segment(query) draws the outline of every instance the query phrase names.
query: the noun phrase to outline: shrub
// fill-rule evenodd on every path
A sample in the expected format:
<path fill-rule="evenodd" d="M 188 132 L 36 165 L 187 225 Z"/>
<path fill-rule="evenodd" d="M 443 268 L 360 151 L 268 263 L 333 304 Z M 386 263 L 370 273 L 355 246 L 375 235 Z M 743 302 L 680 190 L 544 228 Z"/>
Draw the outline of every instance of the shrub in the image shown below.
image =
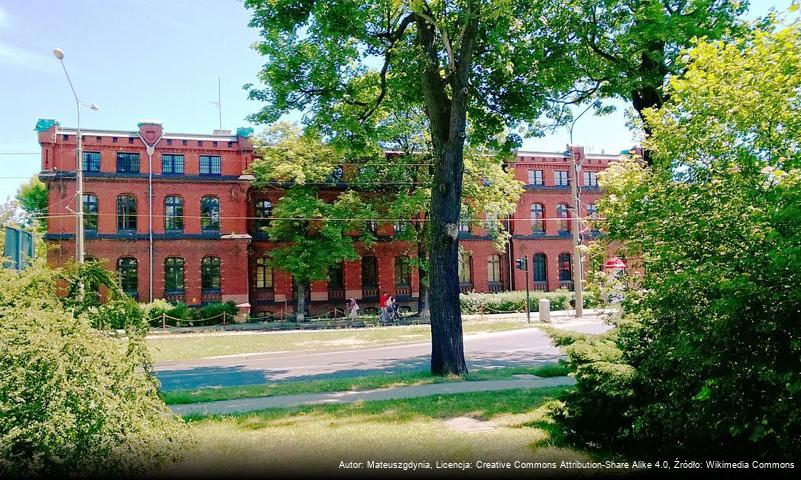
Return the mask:
<path fill-rule="evenodd" d="M 230 322 L 237 313 L 239 309 L 233 301 L 229 301 L 224 303 L 219 302 L 211 303 L 194 310 L 194 316 L 190 319 L 178 322 L 178 326 L 192 326 L 215 325 L 223 322 L 221 316 L 224 312 Z"/>
<path fill-rule="evenodd" d="M 112 292 L 116 299 L 112 307 L 98 309 L 93 306 L 82 311 L 80 298 L 60 297 L 56 293 L 77 279 L 65 271 L 50 270 L 39 264 L 23 272 L 0 271 L 0 369 L 3 373 L 0 377 L 0 476 L 114 476 L 145 472 L 179 456 L 189 438 L 183 421 L 173 416 L 158 395 L 158 382 L 152 375 L 149 355 L 145 343 L 142 309 L 134 302 Z M 100 325 L 126 325 L 127 342 L 110 332 L 92 328 L 90 316 Z M 130 322 L 121 318 L 126 312 L 134 317 Z"/>
<path fill-rule="evenodd" d="M 460 294 L 461 310 L 463 314 L 489 313 L 508 313 L 524 311 L 526 300 L 526 291 L 511 291 L 498 293 L 476 293 Z M 531 312 L 539 312 L 539 299 L 548 299 L 551 303 L 551 310 L 566 310 L 572 308 L 571 304 L 574 294 L 566 290 L 559 290 L 552 292 L 530 291 L 529 307 Z M 597 297 L 585 292 L 584 301 L 585 309 L 598 305 Z"/>
<path fill-rule="evenodd" d="M 195 310 L 189 307 L 183 302 L 172 304 L 162 299 L 157 299 L 148 304 L 144 304 L 143 308 L 146 313 L 146 317 L 149 321 L 150 325 L 154 327 L 161 327 L 163 323 L 170 326 L 175 326 L 186 321 L 192 321 L 195 317 Z"/>
<path fill-rule="evenodd" d="M 801 385 L 801 157 L 795 126 L 801 125 L 801 31 L 798 24 L 750 32 L 745 40 L 700 43 L 687 54 L 687 73 L 670 81 L 670 98 L 660 110 L 645 114 L 652 130 L 646 144 L 654 154 L 651 167 L 630 158 L 610 166 L 601 178 L 606 194 L 600 205 L 608 240 L 619 242 L 629 258 L 636 258 L 642 273 L 641 291 L 629 293 L 623 303 L 624 317 L 606 338 L 573 341 L 566 353 L 576 369 L 578 384 L 562 415 L 573 436 L 592 445 L 621 446 L 631 454 L 646 453 L 663 458 L 747 458 L 780 462 L 801 459 L 801 411 L 798 404 Z"/>

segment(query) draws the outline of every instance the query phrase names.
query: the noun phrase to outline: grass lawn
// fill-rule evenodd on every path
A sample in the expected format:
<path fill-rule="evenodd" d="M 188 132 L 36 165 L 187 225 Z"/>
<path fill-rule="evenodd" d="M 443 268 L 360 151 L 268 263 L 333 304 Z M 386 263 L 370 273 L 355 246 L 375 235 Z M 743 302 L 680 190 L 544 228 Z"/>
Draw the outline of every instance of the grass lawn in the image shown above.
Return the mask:
<path fill-rule="evenodd" d="M 148 338 L 147 342 L 154 362 L 173 360 L 186 360 L 245 353 L 309 350 L 334 350 L 343 348 L 366 347 L 397 343 L 422 342 L 430 340 L 430 327 L 426 325 L 340 330 L 277 332 L 218 333 L 194 334 L 178 334 L 169 336 Z M 477 320 L 464 322 L 464 333 L 494 332 L 533 327 L 525 322 L 490 320 Z"/>
<path fill-rule="evenodd" d="M 530 374 L 542 377 L 566 376 L 570 371 L 562 363 L 537 367 L 518 367 L 491 369 L 474 371 L 464 377 L 456 376 L 443 377 L 433 376 L 427 372 L 419 372 L 391 375 L 378 375 L 299 382 L 282 382 L 266 384 L 229 387 L 216 387 L 167 391 L 162 394 L 166 404 L 182 404 L 244 398 L 261 397 L 308 393 L 316 393 L 346 391 L 359 391 L 387 387 L 394 387 L 449 382 L 507 379 L 519 374 Z"/>
<path fill-rule="evenodd" d="M 195 448 L 181 461 L 168 466 L 162 473 L 168 476 L 201 474 L 215 476 L 220 474 L 329 472 L 334 474 L 346 472 L 337 469 L 341 461 L 431 462 L 442 461 L 462 462 L 515 460 L 533 462 L 572 460 L 590 460 L 586 454 L 559 446 L 559 434 L 548 414 L 548 405 L 556 401 L 566 388 L 541 389 L 447 395 L 400 400 L 365 402 L 341 405 L 319 405 L 280 409 L 223 417 L 189 418 L 190 429 L 197 440 Z M 574 476 L 583 472 L 530 470 L 496 471 L 505 475 L 516 474 L 522 476 L 564 474 Z M 454 424 L 454 417 L 471 422 L 480 427 L 466 430 Z M 390 472 L 366 469 L 348 473 L 374 476 Z M 427 473 L 459 474 L 459 471 L 435 471 Z"/>

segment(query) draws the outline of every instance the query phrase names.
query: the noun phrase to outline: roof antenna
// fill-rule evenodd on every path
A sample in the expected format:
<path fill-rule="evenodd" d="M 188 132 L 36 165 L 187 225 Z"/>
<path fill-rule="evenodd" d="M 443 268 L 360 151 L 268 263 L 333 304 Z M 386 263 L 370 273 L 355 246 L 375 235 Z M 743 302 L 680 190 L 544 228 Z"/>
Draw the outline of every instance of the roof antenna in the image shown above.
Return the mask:
<path fill-rule="evenodd" d="M 218 78 L 218 98 L 216 102 L 215 101 L 211 101 L 209 102 L 217 106 L 218 110 L 219 120 L 219 129 L 222 130 L 222 124 L 221 101 L 221 81 L 219 75 Z"/>

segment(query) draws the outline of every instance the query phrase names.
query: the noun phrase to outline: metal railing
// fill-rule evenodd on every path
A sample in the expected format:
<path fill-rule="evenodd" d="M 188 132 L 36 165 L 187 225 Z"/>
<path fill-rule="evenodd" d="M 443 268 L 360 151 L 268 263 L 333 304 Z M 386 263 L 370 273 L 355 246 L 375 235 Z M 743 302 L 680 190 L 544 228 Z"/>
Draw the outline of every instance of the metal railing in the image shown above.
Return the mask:
<path fill-rule="evenodd" d="M 498 293 L 504 291 L 504 287 L 502 282 L 489 282 L 488 287 L 489 292 L 492 293 Z"/>
<path fill-rule="evenodd" d="M 221 291 L 216 289 L 212 290 L 203 290 L 201 294 L 201 303 L 203 304 L 221 302 L 222 298 Z"/>
<path fill-rule="evenodd" d="M 182 291 L 170 291 L 165 293 L 165 301 L 172 303 L 185 303 L 185 293 Z"/>

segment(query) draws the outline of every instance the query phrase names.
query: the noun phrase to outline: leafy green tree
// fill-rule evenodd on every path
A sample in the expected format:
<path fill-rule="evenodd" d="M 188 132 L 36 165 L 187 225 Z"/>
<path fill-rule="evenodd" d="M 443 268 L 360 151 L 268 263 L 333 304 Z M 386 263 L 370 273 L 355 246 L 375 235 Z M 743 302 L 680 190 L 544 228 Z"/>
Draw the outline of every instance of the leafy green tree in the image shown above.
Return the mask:
<path fill-rule="evenodd" d="M 604 446 L 614 445 L 660 454 L 730 455 L 753 458 L 792 459 L 800 456 L 801 420 L 796 403 L 801 384 L 801 327 L 798 321 L 801 306 L 801 38 L 798 24 L 780 29 L 756 30 L 744 38 L 725 41 L 701 41 L 689 53 L 688 71 L 670 81 L 670 98 L 661 109 L 644 112 L 653 133 L 647 143 L 655 158 L 651 168 L 633 160 L 619 163 L 601 178 L 608 193 L 600 205 L 609 239 L 620 241 L 642 269 L 642 290 L 629 292 L 620 325 L 606 338 L 562 340 L 577 371 L 578 386 L 562 412 L 570 431 L 581 440 Z"/>
<path fill-rule="evenodd" d="M 575 68 L 581 72 L 583 78 L 569 93 L 558 100 L 565 103 L 579 103 L 597 96 L 622 99 L 630 103 L 642 120 L 647 109 L 661 107 L 671 94 L 664 89 L 671 77 L 681 75 L 688 65 L 680 59 L 682 52 L 692 46 L 694 38 L 720 39 L 738 28 L 736 21 L 738 16 L 748 9 L 748 1 L 742 0 L 559 0 L 551 3 L 546 15 L 549 33 L 571 46 L 571 58 Z M 650 134 L 650 124 L 642 123 L 646 134 Z"/>
<path fill-rule="evenodd" d="M 47 223 L 45 218 L 48 208 L 48 193 L 47 186 L 34 175 L 27 183 L 22 185 L 18 190 L 16 196 L 16 200 L 25 213 L 23 219 L 25 226 L 33 226 L 40 231 L 45 231 L 47 227 Z"/>
<path fill-rule="evenodd" d="M 99 272 L 96 264 L 57 270 L 46 268 L 41 258 L 30 268 L 21 272 L 0 270 L 0 369 L 0 476 L 84 476 L 91 477 L 139 474 L 151 471 L 166 462 L 178 458 L 191 439 L 183 421 L 173 416 L 158 395 L 158 382 L 154 377 L 144 337 L 147 329 L 139 304 L 125 297 L 114 280 L 105 285 L 114 300 L 108 308 L 98 308 L 74 296 L 80 279 L 111 279 L 114 274 Z M 99 327 L 114 324 L 127 328 L 125 337 L 93 327 L 93 323 Z"/>
<path fill-rule="evenodd" d="M 571 86 L 573 71 L 560 61 L 567 46 L 543 43 L 547 36 L 539 35 L 543 2 L 524 0 L 403 1 L 391 0 L 335 0 L 326 2 L 249 0 L 244 3 L 252 12 L 251 26 L 259 28 L 262 38 L 255 48 L 267 59 L 259 78 L 265 85 L 263 89 L 251 88 L 250 97 L 267 103 L 253 119 L 271 123 L 290 110 L 303 110 L 308 124 L 350 148 L 359 149 L 385 134 L 383 123 L 372 118 L 414 107 L 425 113 L 433 163 L 429 224 L 432 349 L 432 372 L 436 374 L 465 373 L 458 282 L 458 239 L 466 143 L 509 149 L 519 144 L 519 137 L 510 134 L 498 142 L 498 136 L 539 118 L 546 107 L 547 93 Z M 393 108 L 381 109 L 385 102 Z"/>
<path fill-rule="evenodd" d="M 274 208 L 270 225 L 266 230 L 272 240 L 281 244 L 269 253 L 272 266 L 291 274 L 295 281 L 297 302 L 296 317 L 301 322 L 304 318 L 306 293 L 312 281 L 326 279 L 330 268 L 343 261 L 358 258 L 355 245 L 357 240 L 368 245 L 374 240 L 365 228 L 365 222 L 375 216 L 354 191 L 334 192 L 334 198 L 322 198 L 321 189 L 331 191 L 337 182 L 331 175 L 342 162 L 340 154 L 313 135 L 302 135 L 300 129 L 288 123 L 278 123 L 268 130 L 260 139 L 257 149 L 258 158 L 250 168 L 256 179 L 253 184 L 257 187 L 277 185 L 287 189 Z"/>

